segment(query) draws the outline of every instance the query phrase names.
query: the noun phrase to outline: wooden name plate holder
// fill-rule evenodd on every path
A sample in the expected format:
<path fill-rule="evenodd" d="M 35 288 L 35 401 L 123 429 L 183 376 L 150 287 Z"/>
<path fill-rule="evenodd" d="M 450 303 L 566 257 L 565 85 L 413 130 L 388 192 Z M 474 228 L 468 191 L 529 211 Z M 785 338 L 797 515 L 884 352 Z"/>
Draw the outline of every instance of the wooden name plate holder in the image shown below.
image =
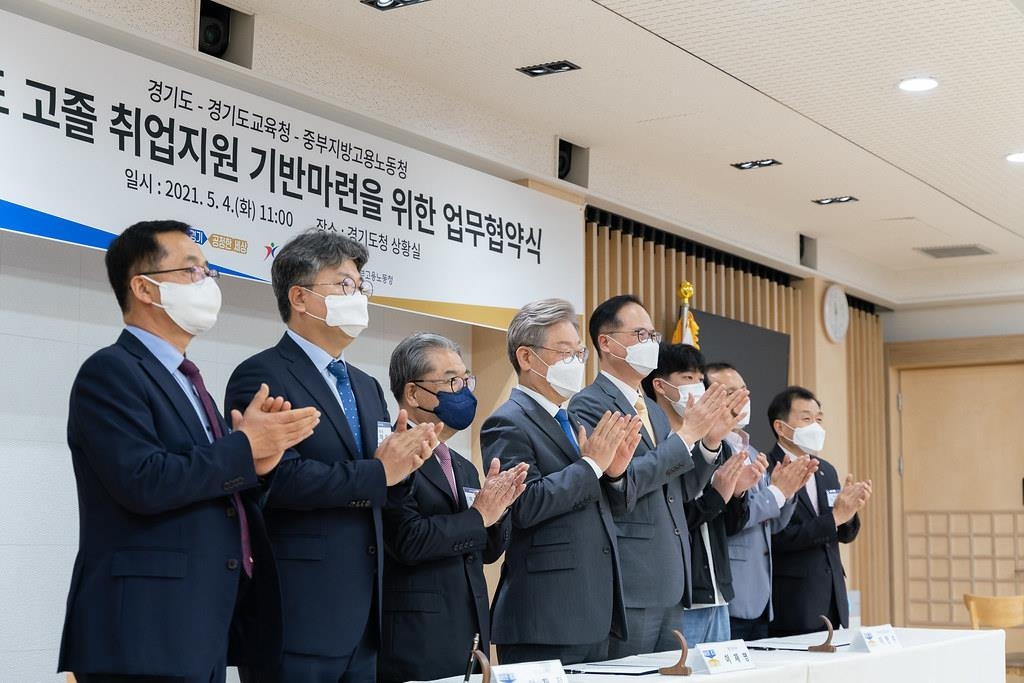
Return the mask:
<path fill-rule="evenodd" d="M 827 637 L 824 643 L 817 645 L 809 646 L 807 651 L 812 652 L 832 653 L 836 652 L 836 647 L 832 643 L 834 632 L 833 626 L 829 619 L 823 615 L 819 615 L 825 625 L 827 630 Z"/>
<path fill-rule="evenodd" d="M 680 631 L 673 629 L 673 634 L 679 642 L 681 647 L 681 653 L 679 661 L 675 664 L 671 666 L 659 668 L 659 674 L 671 676 L 688 676 L 692 675 L 693 671 L 691 667 L 686 666 L 686 662 L 688 654 L 688 646 L 684 637 Z"/>

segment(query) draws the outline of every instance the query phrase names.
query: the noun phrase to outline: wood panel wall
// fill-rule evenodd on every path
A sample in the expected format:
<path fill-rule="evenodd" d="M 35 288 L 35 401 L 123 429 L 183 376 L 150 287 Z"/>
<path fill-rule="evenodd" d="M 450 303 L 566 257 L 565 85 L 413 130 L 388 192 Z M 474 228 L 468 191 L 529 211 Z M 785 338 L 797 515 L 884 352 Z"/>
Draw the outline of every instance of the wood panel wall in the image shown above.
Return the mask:
<path fill-rule="evenodd" d="M 679 312 L 677 290 L 681 281 L 688 280 L 695 286 L 695 296 L 690 305 L 697 312 L 703 311 L 790 335 L 789 383 L 801 384 L 800 367 L 802 311 L 800 291 L 737 267 L 733 267 L 666 244 L 650 235 L 635 235 L 595 222 L 587 222 L 585 228 L 585 277 L 584 338 L 589 314 L 599 303 L 615 295 L 629 293 L 639 297 L 651 314 L 654 325 L 668 337 L 674 328 Z M 591 378 L 597 374 L 597 353 L 591 355 L 588 370 Z"/>
<path fill-rule="evenodd" d="M 846 339 L 849 406 L 848 422 L 850 471 L 859 479 L 871 478 L 873 486 L 872 499 L 861 514 L 861 528 L 853 549 L 848 584 L 861 590 L 861 618 L 864 625 L 892 622 L 891 562 L 893 537 L 888 502 L 891 498 L 887 433 L 885 350 L 880 317 L 874 313 L 853 309 Z"/>

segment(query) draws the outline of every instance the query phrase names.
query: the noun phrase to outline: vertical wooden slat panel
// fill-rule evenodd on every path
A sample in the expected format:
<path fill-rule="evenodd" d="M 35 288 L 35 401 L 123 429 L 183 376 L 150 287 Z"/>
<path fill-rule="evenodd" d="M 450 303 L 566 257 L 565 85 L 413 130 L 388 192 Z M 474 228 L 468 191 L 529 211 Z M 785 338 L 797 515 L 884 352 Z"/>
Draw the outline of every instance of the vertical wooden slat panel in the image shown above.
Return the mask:
<path fill-rule="evenodd" d="M 720 264 L 717 269 L 717 277 L 718 299 L 716 306 L 716 314 L 725 317 L 731 317 L 728 304 L 728 275 L 726 266 Z"/>
<path fill-rule="evenodd" d="M 643 243 L 644 251 L 643 268 L 644 294 L 642 300 L 646 303 L 655 327 L 658 327 L 655 321 L 660 304 L 662 293 L 655 286 L 656 274 L 655 270 L 656 266 L 655 261 L 655 245 L 652 239 Z"/>

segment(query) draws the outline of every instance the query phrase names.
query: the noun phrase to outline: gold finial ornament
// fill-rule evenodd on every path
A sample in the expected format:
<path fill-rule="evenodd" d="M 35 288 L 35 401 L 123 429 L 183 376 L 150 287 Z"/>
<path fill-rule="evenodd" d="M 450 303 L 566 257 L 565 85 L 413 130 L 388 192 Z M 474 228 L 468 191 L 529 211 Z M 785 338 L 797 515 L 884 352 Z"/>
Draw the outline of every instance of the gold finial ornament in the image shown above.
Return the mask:
<path fill-rule="evenodd" d="M 684 306 L 689 306 L 690 299 L 693 297 L 695 292 L 693 284 L 689 281 L 683 281 L 679 286 L 678 291 L 678 295 Z"/>

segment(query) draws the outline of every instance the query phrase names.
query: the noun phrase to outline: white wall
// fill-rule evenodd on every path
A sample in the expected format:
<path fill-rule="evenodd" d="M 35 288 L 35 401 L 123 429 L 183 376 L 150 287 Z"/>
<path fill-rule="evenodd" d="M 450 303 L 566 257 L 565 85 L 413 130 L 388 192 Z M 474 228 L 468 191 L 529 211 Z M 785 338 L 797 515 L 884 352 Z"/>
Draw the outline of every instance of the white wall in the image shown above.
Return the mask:
<path fill-rule="evenodd" d="M 1024 334 L 1024 302 L 1008 302 L 1004 303 L 945 307 L 890 312 L 881 314 L 884 341 L 891 342 L 1017 334 Z"/>
<path fill-rule="evenodd" d="M 120 313 L 106 280 L 101 252 L 0 231 L 0 459 L 0 664 L 0 683 L 51 683 L 62 680 L 55 672 L 65 601 L 78 540 L 76 488 L 65 433 L 69 390 L 80 363 L 92 352 L 113 342 L 122 328 Z M 230 372 L 244 358 L 276 342 L 283 331 L 269 285 L 223 277 L 224 308 L 215 329 L 192 344 L 189 355 L 197 362 L 214 397 L 222 397 Z M 346 358 L 379 379 L 388 394 L 387 369 L 391 350 L 397 341 L 413 331 L 426 330 L 444 334 L 462 345 L 471 368 L 469 326 L 371 306 L 371 325 L 346 353 Z M 451 445 L 469 454 L 468 435 L 458 435 Z"/>

